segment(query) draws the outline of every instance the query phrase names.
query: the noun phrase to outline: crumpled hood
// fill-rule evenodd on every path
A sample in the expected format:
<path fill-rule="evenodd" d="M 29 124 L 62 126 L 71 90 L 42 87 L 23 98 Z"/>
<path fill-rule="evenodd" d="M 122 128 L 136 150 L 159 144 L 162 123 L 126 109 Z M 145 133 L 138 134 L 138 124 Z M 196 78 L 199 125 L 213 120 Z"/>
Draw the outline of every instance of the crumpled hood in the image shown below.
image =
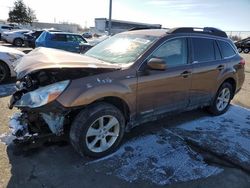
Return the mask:
<path fill-rule="evenodd" d="M 119 65 L 115 64 L 108 63 L 97 59 L 79 54 L 68 52 L 61 50 L 41 47 L 34 50 L 19 60 L 15 68 L 15 72 L 17 73 L 17 77 L 18 79 L 22 78 L 26 75 L 34 71 L 45 69 L 62 68 L 103 68 L 118 69 L 122 68 Z"/>

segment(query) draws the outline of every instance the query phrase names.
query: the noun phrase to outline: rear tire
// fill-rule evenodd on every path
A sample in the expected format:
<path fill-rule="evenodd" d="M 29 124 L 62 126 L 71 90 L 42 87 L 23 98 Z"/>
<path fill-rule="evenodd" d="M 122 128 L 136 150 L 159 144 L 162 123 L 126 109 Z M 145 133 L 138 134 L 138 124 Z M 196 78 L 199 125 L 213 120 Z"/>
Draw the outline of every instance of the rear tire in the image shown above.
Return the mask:
<path fill-rule="evenodd" d="M 23 39 L 19 38 L 18 38 L 13 41 L 13 45 L 18 47 L 22 47 L 24 42 Z"/>
<path fill-rule="evenodd" d="M 9 68 L 5 63 L 0 61 L 0 84 L 2 84 L 4 82 L 9 80 L 10 78 L 10 73 Z"/>
<path fill-rule="evenodd" d="M 107 155 L 113 152 L 117 149 L 119 144 L 120 144 L 124 134 L 125 126 L 125 120 L 123 115 L 119 109 L 112 105 L 108 103 L 97 103 L 92 105 L 81 111 L 75 118 L 71 127 L 70 132 L 70 140 L 72 145 L 77 152 L 82 156 L 88 156 L 96 158 L 102 157 Z"/>
<path fill-rule="evenodd" d="M 208 109 L 208 111 L 214 115 L 220 115 L 226 112 L 228 109 L 233 96 L 233 88 L 231 84 L 227 82 L 226 82 L 224 83 L 223 83 L 217 92 L 213 101 L 211 105 Z"/>
<path fill-rule="evenodd" d="M 245 54 L 249 53 L 250 49 L 249 51 L 249 48 L 245 48 L 243 51 L 245 52 L 243 53 L 247 53 Z"/>
<path fill-rule="evenodd" d="M 237 48 L 239 54 L 240 53 L 242 52 L 242 48 Z"/>

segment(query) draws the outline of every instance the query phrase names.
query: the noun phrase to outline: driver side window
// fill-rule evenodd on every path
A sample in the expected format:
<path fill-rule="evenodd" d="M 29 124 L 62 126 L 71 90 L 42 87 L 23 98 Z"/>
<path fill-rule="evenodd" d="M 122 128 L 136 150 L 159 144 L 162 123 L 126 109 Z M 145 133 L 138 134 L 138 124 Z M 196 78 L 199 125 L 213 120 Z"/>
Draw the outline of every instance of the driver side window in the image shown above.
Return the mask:
<path fill-rule="evenodd" d="M 173 39 L 166 42 L 161 46 L 152 54 L 151 58 L 158 58 L 163 59 L 166 63 L 168 68 L 169 67 L 175 67 L 175 66 L 187 64 L 187 39 L 185 38 L 181 38 L 177 39 Z"/>

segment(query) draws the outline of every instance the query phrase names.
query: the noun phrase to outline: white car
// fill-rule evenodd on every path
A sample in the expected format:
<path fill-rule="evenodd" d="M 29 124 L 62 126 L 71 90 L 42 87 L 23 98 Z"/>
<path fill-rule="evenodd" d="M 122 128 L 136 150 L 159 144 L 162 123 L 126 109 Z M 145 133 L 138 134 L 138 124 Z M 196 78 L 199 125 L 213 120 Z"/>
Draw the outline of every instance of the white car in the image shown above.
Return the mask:
<path fill-rule="evenodd" d="M 5 81 L 6 81 L 12 77 L 16 76 L 16 73 L 14 72 L 14 68 L 16 64 L 16 60 L 17 60 L 24 56 L 26 54 L 20 51 L 9 47 L 1 46 L 0 47 L 0 83 L 2 83 Z"/>
<path fill-rule="evenodd" d="M 0 39 L 1 41 L 1 37 L 3 33 L 4 32 L 12 30 L 20 29 L 20 27 L 16 25 L 10 24 L 0 24 Z"/>
<path fill-rule="evenodd" d="M 31 30 L 12 30 L 14 31 L 4 32 L 3 31 L 2 38 L 1 36 L 2 40 L 3 40 L 16 46 L 21 47 L 24 43 L 24 34 L 30 31 Z"/>
<path fill-rule="evenodd" d="M 3 32 L 12 30 L 12 27 L 8 25 L 4 24 L 0 24 L 0 39 L 1 41 L 1 37 L 3 33 Z"/>

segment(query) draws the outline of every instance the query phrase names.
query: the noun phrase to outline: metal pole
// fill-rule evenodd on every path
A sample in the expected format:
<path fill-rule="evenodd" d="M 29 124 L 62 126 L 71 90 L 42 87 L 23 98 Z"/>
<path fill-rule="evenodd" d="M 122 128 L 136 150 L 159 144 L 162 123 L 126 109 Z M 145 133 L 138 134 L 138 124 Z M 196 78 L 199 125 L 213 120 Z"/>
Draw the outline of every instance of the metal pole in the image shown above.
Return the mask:
<path fill-rule="evenodd" d="M 108 31 L 108 35 L 111 35 L 111 26 L 112 22 L 111 24 L 112 10 L 112 0 L 110 0 L 109 7 L 109 20 Z"/>

